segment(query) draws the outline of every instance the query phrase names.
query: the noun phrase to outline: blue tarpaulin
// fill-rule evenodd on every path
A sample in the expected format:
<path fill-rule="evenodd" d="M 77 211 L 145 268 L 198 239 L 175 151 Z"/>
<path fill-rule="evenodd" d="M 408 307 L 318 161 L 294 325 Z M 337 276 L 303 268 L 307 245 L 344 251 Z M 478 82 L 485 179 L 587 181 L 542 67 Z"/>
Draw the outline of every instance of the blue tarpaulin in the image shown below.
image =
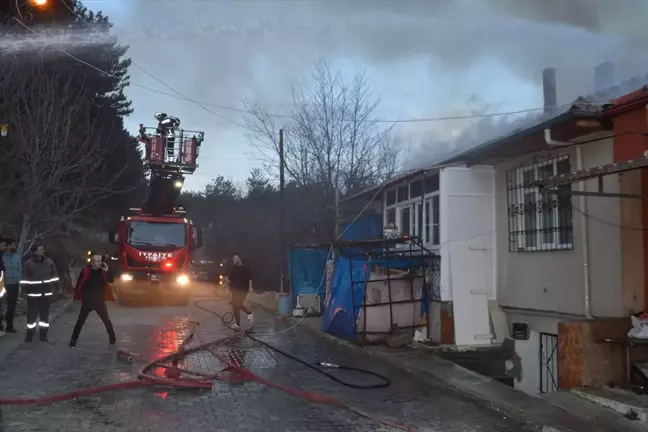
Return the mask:
<path fill-rule="evenodd" d="M 364 213 L 356 220 L 351 223 L 341 225 L 342 240 L 349 241 L 354 241 L 374 239 L 380 238 L 383 233 L 383 219 L 382 215 L 373 213 Z"/>
<path fill-rule="evenodd" d="M 353 259 L 344 257 L 340 257 L 335 260 L 335 267 L 332 278 L 330 292 L 326 299 L 326 305 L 322 321 L 322 329 L 328 333 L 346 340 L 356 341 L 356 323 L 359 315 L 360 307 L 364 301 L 365 284 L 368 277 L 366 262 L 362 257 Z"/>
<path fill-rule="evenodd" d="M 361 307 L 364 302 L 365 288 L 369 275 L 369 270 L 372 265 L 387 266 L 400 269 L 419 268 L 424 264 L 422 259 L 406 259 L 400 258 L 369 260 L 364 256 L 355 256 L 347 257 L 343 256 L 335 259 L 335 268 L 332 277 L 330 291 L 325 300 L 325 307 L 322 319 L 322 329 L 330 334 L 343 339 L 356 342 L 356 325 Z M 427 301 L 422 298 L 422 307 L 424 304 L 427 312 Z M 423 297 L 427 298 L 424 290 Z"/>
<path fill-rule="evenodd" d="M 289 257 L 289 264 L 291 291 L 291 299 L 293 307 L 297 304 L 297 296 L 303 294 L 313 294 L 320 293 L 321 308 L 324 304 L 325 290 L 325 282 L 324 277 L 325 273 L 326 261 L 329 249 L 305 248 L 298 248 L 296 247 L 291 249 Z"/>

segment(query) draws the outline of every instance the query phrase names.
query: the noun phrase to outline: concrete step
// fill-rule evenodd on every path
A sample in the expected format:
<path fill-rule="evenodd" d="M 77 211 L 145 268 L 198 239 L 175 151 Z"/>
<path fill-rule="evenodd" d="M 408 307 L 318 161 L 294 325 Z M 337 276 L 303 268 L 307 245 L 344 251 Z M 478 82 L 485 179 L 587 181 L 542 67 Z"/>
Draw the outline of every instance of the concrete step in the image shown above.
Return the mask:
<path fill-rule="evenodd" d="M 571 392 L 591 402 L 617 412 L 627 418 L 640 421 L 648 426 L 648 397 L 644 395 L 639 395 L 620 389 L 605 387 L 600 388 L 590 388 L 574 390 Z"/>
<path fill-rule="evenodd" d="M 429 349 L 438 356 L 454 362 L 465 361 L 492 360 L 506 360 L 510 359 L 511 355 L 509 352 L 498 345 L 467 349 L 453 349 L 442 347 L 434 347 Z"/>
<path fill-rule="evenodd" d="M 574 392 L 566 391 L 559 391 L 541 395 L 540 398 L 570 413 L 595 424 L 605 430 L 624 432 L 648 432 L 648 426 L 642 422 L 628 420 L 618 413 L 586 399 Z"/>
<path fill-rule="evenodd" d="M 504 360 L 472 360 L 468 361 L 464 360 L 453 360 L 447 359 L 465 368 L 489 377 L 506 376 L 506 366 Z"/>

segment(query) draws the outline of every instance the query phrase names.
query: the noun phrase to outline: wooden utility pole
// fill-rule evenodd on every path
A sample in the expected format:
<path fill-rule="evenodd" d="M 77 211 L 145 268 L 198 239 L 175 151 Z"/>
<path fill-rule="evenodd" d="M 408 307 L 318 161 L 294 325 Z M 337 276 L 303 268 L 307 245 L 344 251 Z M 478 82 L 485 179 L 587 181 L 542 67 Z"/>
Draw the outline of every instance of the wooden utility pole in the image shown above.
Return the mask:
<path fill-rule="evenodd" d="M 280 218 L 279 222 L 280 250 L 280 292 L 284 293 L 285 265 L 286 248 L 285 235 L 285 170 L 284 147 L 284 133 L 283 129 L 279 129 L 279 140 L 280 186 Z"/>
<path fill-rule="evenodd" d="M 338 239 L 340 235 L 340 202 L 339 189 L 340 188 L 336 187 L 334 192 L 335 206 L 335 241 L 337 242 Z"/>

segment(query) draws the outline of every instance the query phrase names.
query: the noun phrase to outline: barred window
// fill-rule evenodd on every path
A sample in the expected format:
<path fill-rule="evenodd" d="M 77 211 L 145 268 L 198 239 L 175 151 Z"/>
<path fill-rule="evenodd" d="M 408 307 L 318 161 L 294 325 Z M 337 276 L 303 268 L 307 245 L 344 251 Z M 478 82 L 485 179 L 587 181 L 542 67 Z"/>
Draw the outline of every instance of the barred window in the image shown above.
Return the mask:
<path fill-rule="evenodd" d="M 571 184 L 562 185 L 554 190 L 542 189 L 534 185 L 536 181 L 549 177 L 570 172 L 571 168 L 568 154 L 555 157 L 507 171 L 508 212 L 509 222 L 509 248 L 511 252 L 563 250 L 573 249 L 573 227 L 571 193 Z"/>

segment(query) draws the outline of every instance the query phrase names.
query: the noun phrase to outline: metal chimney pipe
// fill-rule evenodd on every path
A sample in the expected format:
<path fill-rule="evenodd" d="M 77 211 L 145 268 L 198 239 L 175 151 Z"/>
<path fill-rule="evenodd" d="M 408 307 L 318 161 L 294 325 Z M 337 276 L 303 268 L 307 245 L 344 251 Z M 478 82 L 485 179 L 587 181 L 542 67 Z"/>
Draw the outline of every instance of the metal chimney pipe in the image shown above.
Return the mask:
<path fill-rule="evenodd" d="M 549 114 L 556 111 L 557 103 L 556 73 L 556 68 L 547 68 L 543 70 L 542 77 L 543 86 L 544 106 L 544 110 L 545 114 Z"/>
<path fill-rule="evenodd" d="M 610 61 L 606 61 L 595 67 L 594 84 L 595 88 L 593 89 L 597 92 L 610 88 L 614 85 L 614 66 Z"/>

